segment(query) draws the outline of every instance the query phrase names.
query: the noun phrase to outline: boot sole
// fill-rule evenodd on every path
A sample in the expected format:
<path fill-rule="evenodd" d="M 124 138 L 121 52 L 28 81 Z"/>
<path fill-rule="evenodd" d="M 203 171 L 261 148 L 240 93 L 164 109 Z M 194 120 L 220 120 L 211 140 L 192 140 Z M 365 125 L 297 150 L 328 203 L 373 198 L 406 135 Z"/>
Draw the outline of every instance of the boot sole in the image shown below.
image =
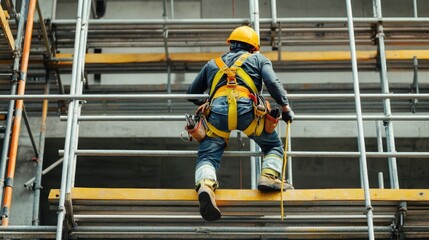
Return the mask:
<path fill-rule="evenodd" d="M 257 186 L 258 190 L 264 192 L 279 192 L 280 190 L 280 188 L 276 189 L 278 188 L 273 188 L 272 186 L 268 185 L 261 184 Z M 285 188 L 287 189 L 283 189 L 283 191 L 292 190 L 295 188 Z"/>
<path fill-rule="evenodd" d="M 266 192 L 277 192 L 281 190 L 279 189 L 275 189 L 269 186 L 265 185 L 258 185 L 258 187 L 257 187 L 259 191 Z"/>
<path fill-rule="evenodd" d="M 203 218 L 207 221 L 215 221 L 220 219 L 221 217 L 221 213 L 218 208 L 214 205 L 213 204 L 210 196 L 209 193 L 205 192 L 201 192 L 198 196 L 200 205 L 200 213 Z"/>

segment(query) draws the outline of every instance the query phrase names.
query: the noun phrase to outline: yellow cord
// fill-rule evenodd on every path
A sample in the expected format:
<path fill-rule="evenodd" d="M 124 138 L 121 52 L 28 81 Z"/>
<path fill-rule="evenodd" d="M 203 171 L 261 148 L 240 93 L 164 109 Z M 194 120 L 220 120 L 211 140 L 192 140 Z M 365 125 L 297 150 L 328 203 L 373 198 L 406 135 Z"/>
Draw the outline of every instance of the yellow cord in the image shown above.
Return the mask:
<path fill-rule="evenodd" d="M 287 121 L 285 143 L 284 150 L 283 163 L 282 176 L 282 180 L 280 193 L 281 201 L 281 219 L 283 222 L 284 218 L 284 210 L 283 195 L 283 191 L 285 179 L 285 173 L 287 162 L 287 155 L 289 138 L 290 126 L 290 121 Z"/>

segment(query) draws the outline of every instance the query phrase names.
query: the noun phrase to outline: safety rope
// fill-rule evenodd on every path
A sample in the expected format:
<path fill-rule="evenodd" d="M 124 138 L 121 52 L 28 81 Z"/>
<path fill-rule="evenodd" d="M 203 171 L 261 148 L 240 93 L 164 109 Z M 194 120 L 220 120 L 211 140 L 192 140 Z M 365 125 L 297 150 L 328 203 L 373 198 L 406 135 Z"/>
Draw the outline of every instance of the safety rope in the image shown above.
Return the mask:
<path fill-rule="evenodd" d="M 290 125 L 290 121 L 287 121 L 286 132 L 285 142 L 284 151 L 283 162 L 282 175 L 282 179 L 280 195 L 281 207 L 281 218 L 282 222 L 284 218 L 284 206 L 283 195 L 283 191 L 285 180 L 285 173 L 287 162 L 287 155 L 289 139 Z"/>

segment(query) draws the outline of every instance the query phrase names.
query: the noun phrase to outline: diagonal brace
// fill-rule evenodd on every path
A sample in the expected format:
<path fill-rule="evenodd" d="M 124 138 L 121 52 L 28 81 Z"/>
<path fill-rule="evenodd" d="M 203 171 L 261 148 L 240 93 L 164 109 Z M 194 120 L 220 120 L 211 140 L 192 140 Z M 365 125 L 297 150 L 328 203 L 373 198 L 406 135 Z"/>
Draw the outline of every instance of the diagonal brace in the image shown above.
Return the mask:
<path fill-rule="evenodd" d="M 13 37 L 12 32 L 8 23 L 8 20 L 9 16 L 7 12 L 8 11 L 3 10 L 3 9 L 0 4 L 0 24 L 5 34 L 5 37 L 9 46 L 10 50 L 14 51 L 15 49 L 15 42 Z"/>

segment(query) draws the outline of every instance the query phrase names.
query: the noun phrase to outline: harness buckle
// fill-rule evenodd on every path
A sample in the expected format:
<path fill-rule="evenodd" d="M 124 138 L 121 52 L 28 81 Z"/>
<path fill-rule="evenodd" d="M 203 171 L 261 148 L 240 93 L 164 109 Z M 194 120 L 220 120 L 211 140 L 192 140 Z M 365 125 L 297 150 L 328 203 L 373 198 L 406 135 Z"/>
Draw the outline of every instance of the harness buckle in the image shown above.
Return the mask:
<path fill-rule="evenodd" d="M 260 119 L 267 113 L 267 109 L 263 105 L 259 104 L 260 105 L 256 105 L 255 110 L 255 117 L 259 119 Z"/>
<path fill-rule="evenodd" d="M 227 76 L 227 85 L 234 86 L 238 85 L 237 84 L 236 78 L 236 74 L 237 68 L 233 66 L 229 68 L 228 71 L 225 72 Z"/>
<path fill-rule="evenodd" d="M 225 85 L 229 88 L 236 88 L 234 87 L 238 86 L 237 80 L 236 82 L 234 78 L 234 81 L 228 81 L 227 85 Z"/>

